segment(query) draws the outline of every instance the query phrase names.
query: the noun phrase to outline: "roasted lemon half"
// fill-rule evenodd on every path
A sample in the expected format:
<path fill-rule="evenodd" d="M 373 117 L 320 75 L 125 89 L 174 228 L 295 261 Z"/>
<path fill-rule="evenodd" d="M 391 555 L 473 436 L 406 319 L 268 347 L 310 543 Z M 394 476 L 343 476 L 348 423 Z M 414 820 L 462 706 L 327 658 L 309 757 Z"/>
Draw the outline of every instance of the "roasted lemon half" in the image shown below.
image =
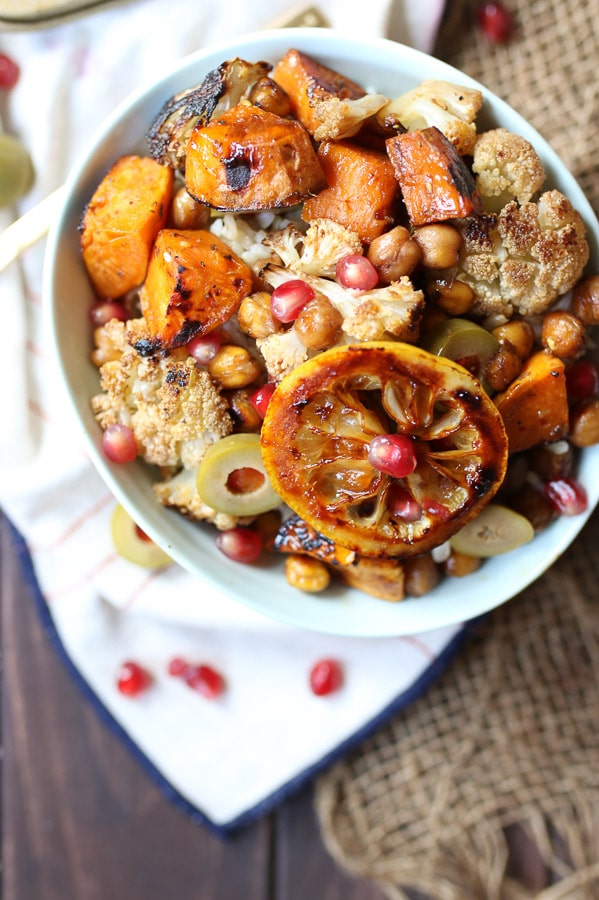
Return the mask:
<path fill-rule="evenodd" d="M 444 542 L 485 506 L 497 491 L 505 475 L 508 453 L 506 433 L 499 413 L 479 382 L 460 364 L 401 342 L 367 342 L 333 347 L 297 367 L 279 383 L 270 401 L 261 432 L 262 458 L 273 488 L 285 503 L 312 526 L 339 545 L 370 557 L 398 557 L 422 553 Z M 396 444 L 399 448 L 399 463 L 385 448 Z"/>

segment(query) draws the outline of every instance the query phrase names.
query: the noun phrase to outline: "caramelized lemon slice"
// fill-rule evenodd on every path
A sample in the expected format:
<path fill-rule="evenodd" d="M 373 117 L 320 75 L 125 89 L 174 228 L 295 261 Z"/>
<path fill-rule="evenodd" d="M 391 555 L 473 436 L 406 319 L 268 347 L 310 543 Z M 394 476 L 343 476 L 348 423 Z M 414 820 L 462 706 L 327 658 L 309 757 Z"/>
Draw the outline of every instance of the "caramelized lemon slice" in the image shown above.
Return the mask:
<path fill-rule="evenodd" d="M 395 342 L 368 342 L 331 348 L 297 367 L 279 383 L 269 404 L 261 434 L 262 457 L 273 488 L 283 501 L 308 523 L 341 546 L 371 557 L 384 556 L 397 557 L 422 553 L 445 541 L 486 505 L 503 481 L 507 462 L 507 440 L 500 414 L 477 380 L 459 364 L 411 345 Z M 372 463 L 368 457 L 373 440 L 383 435 L 401 435 L 410 439 L 415 460 L 399 478 Z"/>

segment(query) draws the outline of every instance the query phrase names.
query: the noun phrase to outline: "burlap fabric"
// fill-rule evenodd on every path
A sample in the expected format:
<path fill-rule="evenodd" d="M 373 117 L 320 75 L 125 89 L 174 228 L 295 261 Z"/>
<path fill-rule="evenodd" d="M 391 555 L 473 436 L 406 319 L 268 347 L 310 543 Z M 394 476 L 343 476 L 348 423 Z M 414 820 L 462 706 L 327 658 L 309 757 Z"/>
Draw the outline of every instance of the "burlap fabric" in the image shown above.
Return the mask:
<path fill-rule="evenodd" d="M 426 694 L 317 782 L 316 807 L 326 845 L 337 861 L 356 874 L 375 880 L 391 899 L 428 896 L 438 900 L 541 900 L 597 900 L 599 893 L 599 512 L 564 556 L 529 589 L 489 616 L 449 669 Z M 599 33 L 596 4 L 581 0 L 505 0 L 517 17 L 517 31 L 510 45 L 493 49 L 474 29 L 472 1 L 450 0 L 435 54 L 482 81 L 521 112 L 553 145 L 582 184 L 594 208 L 599 210 Z M 518 855 L 527 858 L 525 885 Z"/>

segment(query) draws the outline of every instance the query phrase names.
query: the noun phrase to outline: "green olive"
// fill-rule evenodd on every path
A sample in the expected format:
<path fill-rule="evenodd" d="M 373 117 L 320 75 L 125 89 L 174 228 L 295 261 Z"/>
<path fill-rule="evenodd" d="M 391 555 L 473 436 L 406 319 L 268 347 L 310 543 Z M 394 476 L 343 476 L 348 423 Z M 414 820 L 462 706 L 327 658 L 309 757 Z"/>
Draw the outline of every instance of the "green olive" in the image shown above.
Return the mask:
<path fill-rule="evenodd" d="M 255 516 L 273 509 L 281 504 L 281 500 L 274 491 L 264 468 L 261 452 L 259 435 L 254 433 L 240 433 L 226 436 L 209 448 L 200 465 L 197 478 L 197 490 L 202 500 L 218 512 L 227 513 L 234 516 Z"/>
<path fill-rule="evenodd" d="M 458 552 L 478 557 L 491 557 L 511 551 L 530 541 L 534 536 L 534 530 L 530 521 L 522 515 L 507 507 L 498 504 L 490 503 L 476 517 L 450 538 L 450 547 Z"/>
<path fill-rule="evenodd" d="M 453 318 L 432 327 L 423 337 L 422 346 L 431 353 L 448 358 L 461 364 L 476 377 L 480 377 L 488 360 L 499 350 L 499 341 L 494 335 L 475 323 L 465 319 Z"/>
<path fill-rule="evenodd" d="M 27 151 L 16 138 L 8 134 L 0 134 L 0 207 L 6 207 L 15 203 L 31 188 L 34 177 L 34 171 L 31 159 Z"/>
<path fill-rule="evenodd" d="M 173 560 L 137 526 L 133 520 L 122 506 L 117 505 L 113 513 L 111 521 L 111 531 L 113 542 L 118 554 L 128 561 L 149 569 L 161 569 L 173 564 Z"/>

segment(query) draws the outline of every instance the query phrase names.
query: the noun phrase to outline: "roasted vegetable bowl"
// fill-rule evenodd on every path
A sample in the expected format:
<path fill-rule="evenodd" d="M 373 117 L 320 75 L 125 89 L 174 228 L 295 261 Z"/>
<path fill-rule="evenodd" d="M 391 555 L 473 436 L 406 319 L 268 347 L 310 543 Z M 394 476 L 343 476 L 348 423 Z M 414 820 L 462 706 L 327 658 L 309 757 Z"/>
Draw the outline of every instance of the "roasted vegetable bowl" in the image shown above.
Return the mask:
<path fill-rule="evenodd" d="M 599 319 L 598 222 L 575 181 L 541 137 L 509 107 L 468 77 L 417 51 L 386 41 L 350 41 L 332 32 L 295 29 L 257 34 L 196 54 L 115 111 L 68 182 L 66 203 L 48 244 L 45 287 L 56 356 L 95 464 L 131 520 L 165 553 L 184 568 L 267 616 L 312 629 L 361 637 L 406 634 L 467 620 L 511 598 L 551 565 L 581 529 L 598 498 L 599 376 L 593 358 L 593 327 Z"/>

